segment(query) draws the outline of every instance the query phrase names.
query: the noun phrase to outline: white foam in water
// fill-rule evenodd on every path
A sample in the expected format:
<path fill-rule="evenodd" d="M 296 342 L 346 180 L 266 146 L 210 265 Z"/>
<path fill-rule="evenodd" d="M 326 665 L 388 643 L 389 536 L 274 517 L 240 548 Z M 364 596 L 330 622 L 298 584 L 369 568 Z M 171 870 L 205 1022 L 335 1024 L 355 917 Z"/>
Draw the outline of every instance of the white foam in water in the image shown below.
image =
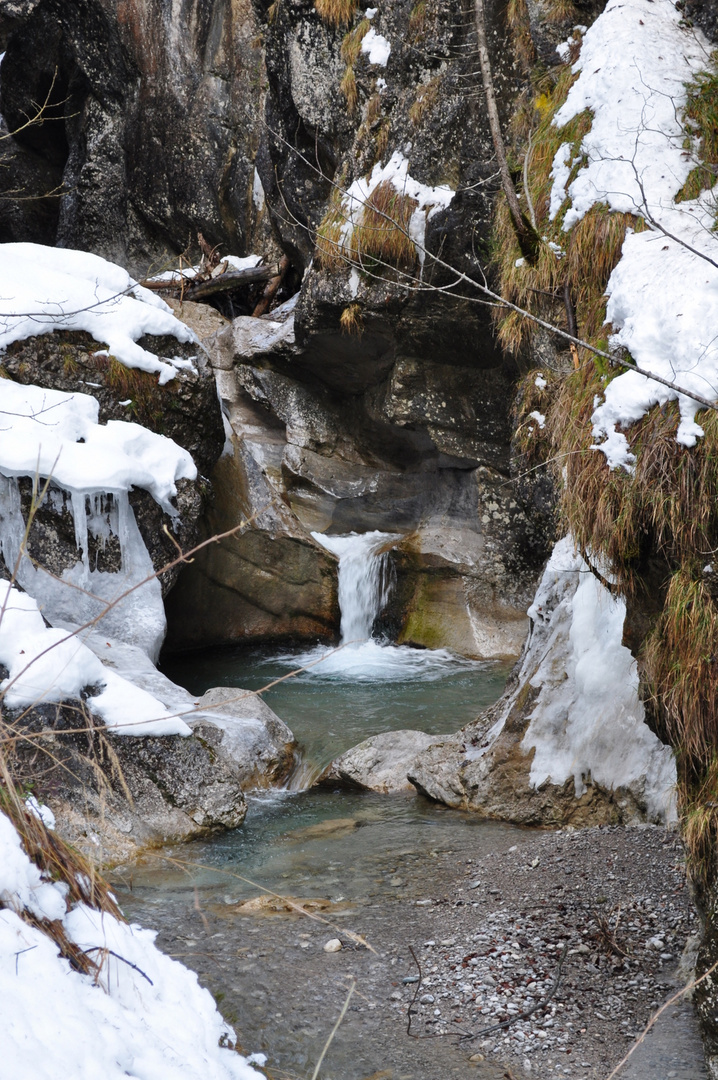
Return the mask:
<path fill-rule="evenodd" d="M 474 667 L 475 663 L 445 650 L 422 650 L 404 646 L 397 646 L 371 637 L 373 623 L 389 598 L 391 584 L 388 551 L 392 542 L 400 538 L 396 535 L 375 531 L 334 537 L 312 532 L 316 541 L 339 558 L 338 577 L 338 595 L 341 614 L 341 646 L 336 652 L 321 645 L 301 655 L 294 654 L 277 658 L 282 662 L 298 667 L 311 665 L 307 676 L 375 680 L 437 679 L 446 675 L 448 668 Z"/>

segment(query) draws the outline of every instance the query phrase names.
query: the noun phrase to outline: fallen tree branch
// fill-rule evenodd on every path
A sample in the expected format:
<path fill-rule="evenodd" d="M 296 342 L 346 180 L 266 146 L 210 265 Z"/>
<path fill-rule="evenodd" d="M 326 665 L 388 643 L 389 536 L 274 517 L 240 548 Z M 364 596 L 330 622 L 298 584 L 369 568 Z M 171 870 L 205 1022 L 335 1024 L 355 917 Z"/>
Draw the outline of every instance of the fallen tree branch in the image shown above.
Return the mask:
<path fill-rule="evenodd" d="M 184 294 L 184 299 L 196 301 L 218 293 L 230 290 L 242 285 L 249 285 L 268 280 L 276 276 L 279 272 L 279 267 L 276 263 L 269 266 L 259 266 L 236 271 L 229 271 L 188 288 Z"/>
<path fill-rule="evenodd" d="M 142 287 L 158 292 L 182 290 L 182 300 L 197 300 L 244 285 L 250 285 L 269 280 L 283 273 L 280 264 L 263 265 L 239 270 L 227 271 L 214 277 L 202 278 L 189 277 L 181 270 L 177 270 L 174 278 L 162 280 L 145 279 L 139 283 Z"/>
<path fill-rule="evenodd" d="M 501 130 L 490 62 L 487 42 L 484 0 L 475 0 L 475 21 L 477 36 L 479 59 L 489 125 L 500 174 L 502 187 L 507 203 L 513 226 L 523 255 L 531 262 L 535 261 L 540 243 L 540 239 L 535 228 L 522 212 L 509 168 Z"/>
<path fill-rule="evenodd" d="M 260 317 L 266 313 L 284 278 L 290 266 L 290 260 L 285 254 L 280 260 L 278 267 L 278 274 L 274 277 L 270 279 L 266 287 L 260 300 L 252 313 L 253 317 Z"/>

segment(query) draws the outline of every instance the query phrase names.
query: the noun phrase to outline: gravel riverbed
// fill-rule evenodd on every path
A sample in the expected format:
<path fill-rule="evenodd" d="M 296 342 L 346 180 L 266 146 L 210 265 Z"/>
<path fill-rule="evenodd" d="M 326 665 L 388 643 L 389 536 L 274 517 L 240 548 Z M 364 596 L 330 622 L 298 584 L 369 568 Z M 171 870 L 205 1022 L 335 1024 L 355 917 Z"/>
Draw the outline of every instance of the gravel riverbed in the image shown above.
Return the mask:
<path fill-rule="evenodd" d="M 239 1032 L 244 1049 L 268 1053 L 268 1074 L 278 1079 L 308 1076 L 345 999 L 348 986 L 356 979 L 356 992 L 320 1073 L 322 1080 L 424 1080 L 577 1077 L 605 1080 L 661 1004 L 675 990 L 679 961 L 698 924 L 687 885 L 678 835 L 655 827 L 610 827 L 552 832 L 497 828 L 493 844 L 478 844 L 476 827 L 453 831 L 444 843 L 387 853 L 379 846 L 362 860 L 372 885 L 360 895 L 346 894 L 340 854 L 351 846 L 351 824 L 325 831 L 324 850 L 337 853 L 323 895 L 303 882 L 300 893 L 287 879 L 287 895 L 316 898 L 315 910 L 333 926 L 298 916 L 275 902 L 249 907 L 228 881 L 160 893 L 137 878 L 134 893 L 124 892 L 121 874 L 115 884 L 131 917 L 160 929 L 159 945 L 197 970 Z M 687 1012 L 688 1041 L 660 1076 L 696 1080 L 705 1075 L 691 1014 Z M 551 1000 L 507 1029 L 481 1035 L 483 1029 L 529 1010 L 552 993 Z M 628 1080 L 659 1080 L 653 1069 L 634 1065 L 620 1074 Z M 359 947 L 343 927 L 364 935 L 375 951 Z M 339 940 L 342 948 L 324 951 L 329 939 Z"/>

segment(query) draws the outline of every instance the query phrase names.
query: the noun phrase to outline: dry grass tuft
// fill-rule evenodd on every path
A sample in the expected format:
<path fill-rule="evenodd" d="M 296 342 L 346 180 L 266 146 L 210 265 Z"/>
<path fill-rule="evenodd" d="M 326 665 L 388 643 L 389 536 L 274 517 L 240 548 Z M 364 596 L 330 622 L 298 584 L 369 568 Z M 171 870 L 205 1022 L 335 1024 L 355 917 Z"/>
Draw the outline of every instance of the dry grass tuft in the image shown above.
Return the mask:
<path fill-rule="evenodd" d="M 317 259 L 320 265 L 326 270 L 336 270 L 346 265 L 347 256 L 342 254 L 342 240 L 343 230 L 348 220 L 342 206 L 342 182 L 333 188 L 327 211 L 317 231 L 316 243 Z"/>
<path fill-rule="evenodd" d="M 358 99 L 358 90 L 353 66 L 348 65 L 345 70 L 343 77 L 340 83 L 340 89 L 346 100 L 347 104 L 347 110 L 351 115 L 355 111 Z"/>
<path fill-rule="evenodd" d="M 350 335 L 362 336 L 364 329 L 364 325 L 361 312 L 361 306 L 357 301 L 346 306 L 343 310 L 340 317 L 341 332 Z"/>
<path fill-rule="evenodd" d="M 717 73 L 701 72 L 688 88 L 688 96 L 683 112 L 683 118 L 687 134 L 686 149 L 695 148 L 702 163 L 692 170 L 683 186 L 676 197 L 676 203 L 697 198 L 703 191 L 712 189 L 718 176 L 718 77 Z"/>
<path fill-rule="evenodd" d="M 138 422 L 145 424 L 156 430 L 161 424 L 166 395 L 165 388 L 160 387 L 153 375 L 138 369 L 129 368 L 112 356 L 94 355 L 93 362 L 97 371 L 103 375 L 106 385 L 119 400 L 131 399 L 130 409 Z"/>
<path fill-rule="evenodd" d="M 353 67 L 359 57 L 361 50 L 361 43 L 371 27 L 370 19 L 364 18 L 351 30 L 346 34 L 342 42 L 341 49 L 341 58 L 348 66 Z"/>
<path fill-rule="evenodd" d="M 413 268 L 416 262 L 416 249 L 408 234 L 411 216 L 418 205 L 417 201 L 396 190 L 390 181 L 384 181 L 377 186 L 369 197 L 363 211 L 360 224 L 354 230 L 352 239 L 353 247 L 353 257 L 360 262 L 374 259 L 400 268 Z"/>
<path fill-rule="evenodd" d="M 415 100 L 409 110 L 409 118 L 413 126 L 420 126 L 426 113 L 432 109 L 438 100 L 441 81 L 441 77 L 437 76 L 428 83 L 421 85 L 417 88 L 416 96 Z"/>
<path fill-rule="evenodd" d="M 379 120 L 381 113 L 381 99 L 380 94 L 376 91 L 369 99 L 367 103 L 365 121 L 368 126 L 371 126 Z"/>
<path fill-rule="evenodd" d="M 0 809 L 9 819 L 17 831 L 25 852 L 47 879 L 65 885 L 68 907 L 80 902 L 123 920 L 122 915 L 106 883 L 97 875 L 96 868 L 82 855 L 63 841 L 54 831 L 49 830 L 39 818 L 27 808 L 22 794 L 15 784 L 1 746 L 0 749 Z M 100 964 L 68 938 L 61 921 L 50 921 L 39 918 L 27 909 L 15 911 L 22 920 L 39 929 L 54 941 L 61 955 L 66 958 L 74 969 L 85 974 L 97 974 Z"/>
<path fill-rule="evenodd" d="M 548 0 L 546 7 L 546 21 L 551 23 L 558 24 L 570 21 L 574 24 L 578 19 L 578 10 L 572 0 Z"/>
<path fill-rule="evenodd" d="M 388 180 L 377 186 L 367 200 L 358 223 L 351 231 L 346 230 L 347 220 L 339 188 L 335 188 L 327 211 L 317 233 L 317 258 L 324 269 L 338 269 L 349 262 L 374 268 L 384 263 L 402 269 L 413 269 L 417 258 L 415 246 L 408 235 L 411 217 L 418 204 L 415 200 L 397 191 Z"/>
<path fill-rule="evenodd" d="M 424 36 L 426 28 L 427 12 L 427 0 L 417 0 L 410 13 L 409 24 L 409 40 L 415 41 Z"/>
<path fill-rule="evenodd" d="M 349 24 L 353 19 L 357 6 L 357 0 L 315 0 L 314 5 L 315 9 L 320 17 L 326 22 L 335 27 Z"/>
<path fill-rule="evenodd" d="M 712 770 L 716 759 L 718 728 L 718 612 L 700 566 L 685 562 L 671 577 L 663 610 L 654 630 L 646 641 L 643 654 L 655 706 L 664 724 L 666 733 L 672 745 L 680 747 L 681 754 L 692 763 L 693 769 Z"/>
<path fill-rule="evenodd" d="M 377 132 L 375 140 L 375 163 L 382 161 L 386 153 L 388 146 L 391 127 L 391 121 L 386 117 L 381 123 Z"/>
<path fill-rule="evenodd" d="M 526 0 L 509 0 L 506 11 L 507 22 L 510 29 L 515 54 L 524 71 L 530 71 L 536 60 L 536 52 L 530 30 L 530 21 L 528 7 Z"/>

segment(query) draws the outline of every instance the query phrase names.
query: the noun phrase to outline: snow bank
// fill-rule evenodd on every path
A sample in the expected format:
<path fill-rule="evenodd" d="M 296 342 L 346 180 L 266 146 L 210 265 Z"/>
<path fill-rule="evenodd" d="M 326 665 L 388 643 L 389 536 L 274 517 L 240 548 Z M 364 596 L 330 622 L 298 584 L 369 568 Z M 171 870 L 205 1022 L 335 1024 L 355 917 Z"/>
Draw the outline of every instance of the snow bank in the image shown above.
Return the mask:
<path fill-rule="evenodd" d="M 86 394 L 72 394 L 0 380 L 0 546 L 6 565 L 16 568 L 16 580 L 32 595 L 41 599 L 45 616 L 56 625 L 81 625 L 101 615 L 109 602 L 115 606 L 102 617 L 101 630 L 139 645 L 155 660 L 159 654 L 166 627 L 160 582 L 152 577 L 154 569 L 136 523 L 128 497 L 130 487 L 145 487 L 168 514 L 177 515 L 171 502 L 179 478 L 196 478 L 196 468 L 190 454 L 171 440 L 135 424 L 119 421 L 98 425 L 98 402 Z M 43 478 L 51 476 L 54 483 L 47 496 L 57 511 L 68 510 L 74 521 L 78 561 L 57 579 L 21 554 L 25 528 L 16 477 L 37 475 Z M 122 567 L 120 573 L 107 573 L 91 568 L 88 552 L 90 536 L 102 547 L 112 533 L 120 540 Z M 117 597 L 133 589 L 119 604 Z"/>
<path fill-rule="evenodd" d="M 409 175 L 409 162 L 400 151 L 395 151 L 386 165 L 376 164 L 369 178 L 359 178 L 349 187 L 342 200 L 342 211 L 345 217 L 339 243 L 348 253 L 351 246 L 351 240 L 354 229 L 361 225 L 365 204 L 374 190 L 382 183 L 389 182 L 397 192 L 415 200 L 418 204 L 410 219 L 408 232 L 415 245 L 422 270 L 425 258 L 425 238 L 427 221 L 450 204 L 456 193 L 447 185 L 432 187 L 421 183 Z"/>
<path fill-rule="evenodd" d="M 566 537 L 556 545 L 528 614 L 533 622 L 532 634 L 522 664 L 524 678 L 533 669 L 528 680 L 539 692 L 522 745 L 525 751 L 535 750 L 529 780 L 536 788 L 548 779 L 558 786 L 573 778 L 577 798 L 586 791 L 588 778 L 607 789 L 626 788 L 644 805 L 650 821 L 675 820 L 675 764 L 672 753 L 646 725 L 643 705 L 638 696 L 638 675 L 635 660 L 622 643 L 626 601 L 613 597 L 573 547 L 572 538 Z"/>
<path fill-rule="evenodd" d="M 699 31 L 681 26 L 681 15 L 669 0 L 612 0 L 585 35 L 574 70 L 580 74 L 554 121 L 559 128 L 587 108 L 593 113 L 592 126 L 579 148 L 586 161 L 566 190 L 572 160 L 566 143 L 559 150 L 554 161 L 551 209 L 554 215 L 568 197 L 563 229 L 569 229 L 597 203 L 606 203 L 612 210 L 640 215 L 657 224 L 647 231 L 627 236 L 621 259 L 608 284 L 607 322 L 614 326 L 611 347 L 627 349 L 638 365 L 711 400 L 718 398 L 718 273 L 700 254 L 715 259 L 718 251 L 714 232 L 715 200 L 711 192 L 694 201 L 676 204 L 674 199 L 697 160 L 684 148 L 685 132 L 679 118 L 688 82 L 710 65 L 710 47 Z M 626 435 L 617 429 L 637 421 L 654 405 L 678 399 L 681 417 L 677 440 L 689 447 L 704 433 L 695 420 L 698 403 L 631 371 L 611 381 L 593 416 L 595 438 L 611 466 L 631 468 L 633 460 Z M 665 236 L 659 225 L 677 239 Z"/>
<path fill-rule="evenodd" d="M 66 630 L 47 627 L 35 600 L 6 581 L 0 580 L 0 663 L 8 669 L 8 677 L 0 683 L 3 703 L 9 708 L 22 708 L 44 701 L 58 702 L 71 698 L 79 698 L 82 691 L 91 688 L 92 693 L 87 699 L 87 706 L 117 735 L 189 735 L 192 731 L 185 722 L 172 714 L 153 696 L 105 666 L 78 636 L 70 636 Z"/>
<path fill-rule="evenodd" d="M 89 395 L 21 385 L 3 379 L 0 383 L 0 473 L 6 476 L 51 476 L 58 486 L 75 493 L 126 492 L 133 486 L 147 489 L 168 514 L 176 514 L 169 500 L 176 495 L 176 481 L 181 478 L 196 479 L 197 471 L 191 455 L 172 440 L 131 422 L 113 421 L 99 425 L 99 403 Z"/>
<path fill-rule="evenodd" d="M 48 882 L 22 849 L 19 837 L 6 815 L 0 814 L 0 975 L 0 999 L 3 1003 L 1 1077 L 52 1080 L 58 1078 L 117 1080 L 258 1080 L 259 1074 L 237 1053 L 219 1046 L 220 1039 L 234 1041 L 234 1032 L 224 1023 L 208 990 L 200 988 L 196 975 L 161 953 L 154 945 L 154 932 L 131 926 L 80 903 L 67 912 L 65 885 Z M 19 917 L 23 909 L 42 919 L 61 920 L 67 936 L 99 962 L 107 948 L 98 977 L 79 974 L 59 954 L 56 944 L 45 934 Z"/>
<path fill-rule="evenodd" d="M 161 359 L 136 343 L 144 335 L 170 335 L 182 342 L 197 342 L 195 334 L 175 317 L 165 302 L 140 285 L 121 267 L 89 253 L 26 243 L 0 245 L 0 350 L 15 341 L 58 329 L 87 331 L 98 342 L 107 346 L 107 351 L 127 366 L 158 374 L 161 385 L 173 378 L 179 368 L 191 366 L 191 361 L 177 357 Z"/>

